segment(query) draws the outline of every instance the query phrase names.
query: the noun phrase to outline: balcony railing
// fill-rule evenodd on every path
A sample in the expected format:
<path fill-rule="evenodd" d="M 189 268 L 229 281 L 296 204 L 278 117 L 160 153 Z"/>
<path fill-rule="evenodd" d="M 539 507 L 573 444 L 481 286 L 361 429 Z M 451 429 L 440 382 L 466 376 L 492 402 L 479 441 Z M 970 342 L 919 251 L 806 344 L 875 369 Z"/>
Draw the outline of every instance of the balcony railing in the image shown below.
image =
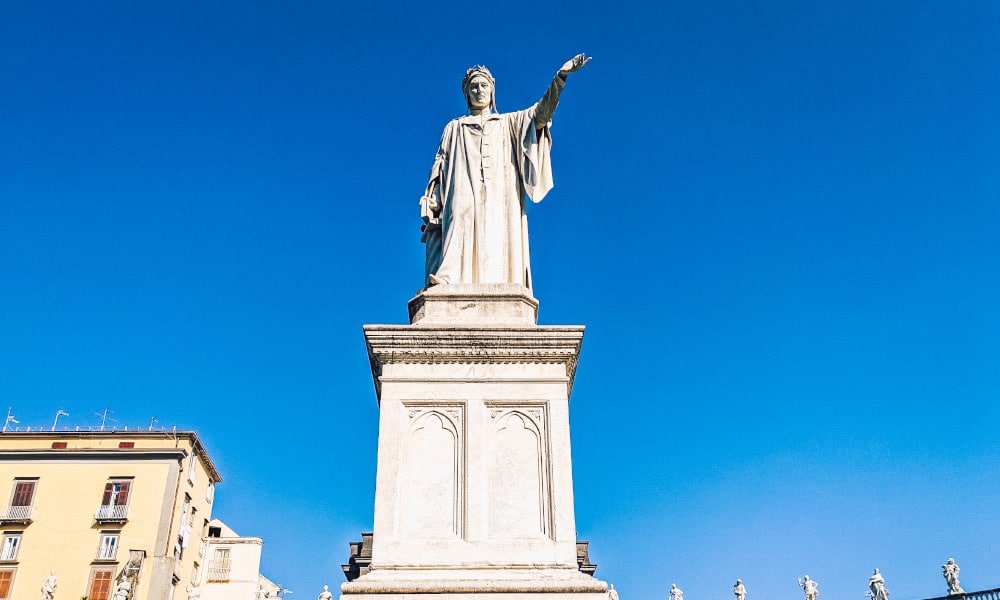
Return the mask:
<path fill-rule="evenodd" d="M 95 560 L 116 560 L 117 548 L 113 546 L 110 547 L 100 546 L 96 549 Z"/>
<path fill-rule="evenodd" d="M 213 559 L 208 562 L 207 575 L 208 581 L 213 582 L 224 582 L 229 581 L 230 575 L 231 559 Z"/>
<path fill-rule="evenodd" d="M 34 510 L 33 506 L 9 506 L 0 510 L 0 521 L 5 522 L 10 522 L 27 523 L 31 522 L 34 516 Z"/>
<path fill-rule="evenodd" d="M 128 505 L 103 505 L 98 507 L 95 517 L 96 521 L 126 521 L 128 517 L 129 509 Z"/>
<path fill-rule="evenodd" d="M 996 588 L 994 589 L 970 592 L 965 592 L 929 599 L 927 600 L 1000 600 L 1000 588 Z"/>

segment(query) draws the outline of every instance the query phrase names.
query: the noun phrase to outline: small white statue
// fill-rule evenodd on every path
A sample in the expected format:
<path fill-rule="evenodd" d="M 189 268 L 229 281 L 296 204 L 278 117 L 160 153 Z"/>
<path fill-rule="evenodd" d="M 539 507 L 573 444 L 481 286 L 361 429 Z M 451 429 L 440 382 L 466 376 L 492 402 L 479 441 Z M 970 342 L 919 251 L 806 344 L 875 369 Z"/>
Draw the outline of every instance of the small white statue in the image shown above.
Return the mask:
<path fill-rule="evenodd" d="M 949 587 L 948 595 L 964 594 L 964 589 L 960 586 L 959 577 L 960 568 L 955 562 L 953 558 L 949 558 L 942 568 L 943 575 Z"/>
<path fill-rule="evenodd" d="M 323 585 L 323 591 L 318 595 L 317 600 L 332 600 L 333 597 L 331 593 L 329 592 L 328 585 Z"/>
<path fill-rule="evenodd" d="M 115 589 L 113 596 L 113 600 L 128 600 L 131 590 L 131 585 L 127 579 L 120 580 Z"/>
<path fill-rule="evenodd" d="M 672 583 L 669 595 L 670 600 L 683 600 L 683 591 L 677 587 L 675 583 Z"/>
<path fill-rule="evenodd" d="M 619 595 L 617 591 L 614 587 L 614 584 L 610 584 L 607 592 L 608 600 L 619 600 Z"/>
<path fill-rule="evenodd" d="M 741 580 L 742 579 L 737 579 L 735 584 L 733 587 L 733 592 L 736 600 L 745 600 L 747 591 Z"/>
<path fill-rule="evenodd" d="M 819 594 L 818 589 L 818 585 L 816 581 L 811 579 L 807 574 L 803 578 L 799 578 L 798 583 L 799 587 L 803 588 L 806 600 L 816 600 Z"/>
<path fill-rule="evenodd" d="M 41 585 L 42 600 L 53 600 L 55 591 L 58 584 L 58 579 L 53 570 L 52 570 L 47 578 L 43 582 L 42 587 Z"/>
<path fill-rule="evenodd" d="M 870 591 L 866 594 L 873 600 L 888 600 L 889 591 L 885 587 L 885 581 L 878 568 L 876 568 L 873 574 L 869 579 L 868 585 Z"/>
<path fill-rule="evenodd" d="M 200 598 L 201 591 L 199 586 L 188 586 L 187 589 L 188 596 L 188 600 L 199 600 Z"/>

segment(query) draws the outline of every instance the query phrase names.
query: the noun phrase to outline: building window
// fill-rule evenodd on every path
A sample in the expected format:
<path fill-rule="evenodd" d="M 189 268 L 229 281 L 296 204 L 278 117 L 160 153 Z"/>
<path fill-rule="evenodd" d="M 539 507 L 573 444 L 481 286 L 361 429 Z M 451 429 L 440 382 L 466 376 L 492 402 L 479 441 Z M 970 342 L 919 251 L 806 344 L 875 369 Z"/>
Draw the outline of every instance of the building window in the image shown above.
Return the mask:
<path fill-rule="evenodd" d="M 5 561 L 12 561 L 16 560 L 21 539 L 21 532 L 8 532 L 3 535 L 3 540 L 2 547 L 0 547 L 0 560 Z"/>
<path fill-rule="evenodd" d="M 224 582 L 229 581 L 231 564 L 230 557 L 230 548 L 216 548 L 213 557 L 209 562 L 208 567 L 208 582 Z"/>
<path fill-rule="evenodd" d="M 11 498 L 9 505 L 0 517 L 0 520 L 10 521 L 29 522 L 32 517 L 32 510 L 34 494 L 37 486 L 37 478 L 33 479 L 17 479 L 15 480 Z"/>
<path fill-rule="evenodd" d="M 0 570 L 0 600 L 9 600 L 12 586 L 12 583 L 16 569 L 12 568 L 4 568 Z"/>
<path fill-rule="evenodd" d="M 222 531 L 221 527 L 213 526 L 208 526 L 208 537 L 213 538 L 221 538 L 221 531 Z"/>
<path fill-rule="evenodd" d="M 106 485 L 103 494 L 100 507 L 98 509 L 96 516 L 97 520 L 117 520 L 122 521 L 127 519 L 128 513 L 128 505 L 132 483 L 132 479 L 111 479 Z"/>
<path fill-rule="evenodd" d="M 114 574 L 113 569 L 107 568 L 94 568 L 91 572 L 91 576 L 90 583 L 88 587 L 89 591 L 87 596 L 88 600 L 109 600 L 112 587 L 112 581 Z"/>
<path fill-rule="evenodd" d="M 102 533 L 101 540 L 97 553 L 97 560 L 115 560 L 119 541 L 119 533 Z"/>
<path fill-rule="evenodd" d="M 192 486 L 195 482 L 195 477 L 196 455 L 194 448 L 192 448 L 188 466 L 188 479 Z"/>
<path fill-rule="evenodd" d="M 205 498 L 208 503 L 212 503 L 214 498 L 214 489 L 215 491 L 214 483 L 210 482 L 206 489 L 206 498 Z"/>
<path fill-rule="evenodd" d="M 199 586 L 200 576 L 200 565 L 197 561 L 193 563 L 193 567 L 191 575 L 191 585 L 195 587 Z"/>

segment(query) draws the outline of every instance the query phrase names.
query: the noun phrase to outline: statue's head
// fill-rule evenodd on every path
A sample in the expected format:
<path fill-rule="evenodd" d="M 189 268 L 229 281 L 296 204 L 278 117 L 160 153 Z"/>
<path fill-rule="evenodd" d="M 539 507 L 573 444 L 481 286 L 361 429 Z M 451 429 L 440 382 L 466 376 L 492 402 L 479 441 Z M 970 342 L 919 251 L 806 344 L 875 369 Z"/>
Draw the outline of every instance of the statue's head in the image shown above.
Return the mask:
<path fill-rule="evenodd" d="M 495 94 L 495 80 L 490 72 L 485 66 L 477 65 L 468 69 L 462 83 L 462 88 L 470 111 L 475 109 L 482 110 L 487 108 L 491 111 L 496 111 Z"/>

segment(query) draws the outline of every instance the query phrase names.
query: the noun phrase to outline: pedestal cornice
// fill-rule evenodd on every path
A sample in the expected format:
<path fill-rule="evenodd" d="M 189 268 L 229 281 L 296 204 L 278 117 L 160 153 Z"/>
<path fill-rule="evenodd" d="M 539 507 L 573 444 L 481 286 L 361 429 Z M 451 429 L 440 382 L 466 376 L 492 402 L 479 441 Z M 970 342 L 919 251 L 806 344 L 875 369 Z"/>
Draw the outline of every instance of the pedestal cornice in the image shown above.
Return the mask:
<path fill-rule="evenodd" d="M 376 391 L 381 395 L 380 379 L 386 366 L 394 364 L 430 364 L 453 363 L 486 364 L 564 364 L 568 388 L 572 389 L 585 327 L 581 326 L 479 327 L 459 326 L 365 325 L 364 330 Z"/>

